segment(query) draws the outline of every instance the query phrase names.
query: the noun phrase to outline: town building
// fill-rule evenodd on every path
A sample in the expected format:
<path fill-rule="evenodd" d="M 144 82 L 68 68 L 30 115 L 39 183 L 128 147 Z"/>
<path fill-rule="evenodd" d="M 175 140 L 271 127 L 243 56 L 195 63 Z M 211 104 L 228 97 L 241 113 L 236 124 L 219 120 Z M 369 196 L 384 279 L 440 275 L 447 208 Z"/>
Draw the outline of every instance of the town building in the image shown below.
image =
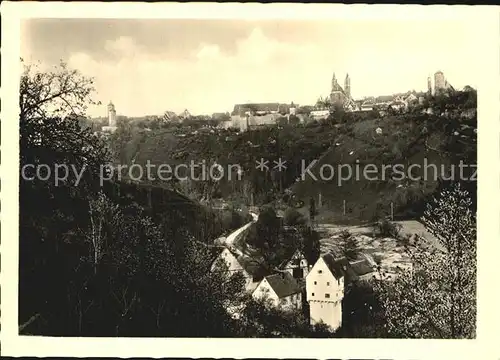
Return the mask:
<path fill-rule="evenodd" d="M 342 300 L 344 296 L 344 273 L 347 269 L 347 266 L 337 262 L 332 254 L 326 254 L 319 258 L 310 271 L 306 278 L 306 294 L 310 310 L 310 324 L 314 325 L 322 322 L 330 327 L 334 332 L 342 326 Z"/>
<path fill-rule="evenodd" d="M 117 130 L 116 117 L 116 110 L 114 105 L 110 100 L 110 102 L 107 107 L 108 121 L 108 126 L 104 126 L 102 129 L 103 132 L 107 132 L 112 133 Z"/>
<path fill-rule="evenodd" d="M 290 105 L 275 103 L 248 103 L 246 104 L 236 104 L 231 115 L 232 127 L 244 131 L 248 130 L 249 128 L 261 126 L 275 126 L 278 119 L 289 114 Z"/>
<path fill-rule="evenodd" d="M 218 256 L 212 264 L 211 271 L 213 271 L 219 266 L 225 263 L 230 274 L 241 273 L 245 279 L 245 290 L 250 292 L 254 290 L 262 279 L 264 278 L 265 270 L 259 262 L 255 260 L 230 249 L 225 246 Z"/>
<path fill-rule="evenodd" d="M 306 277 L 308 273 L 308 263 L 303 253 L 298 249 L 289 259 L 285 260 L 279 265 L 279 269 L 286 271 L 296 279 L 302 279 Z"/>
<path fill-rule="evenodd" d="M 342 88 L 338 82 L 334 73 L 332 78 L 332 82 L 330 96 L 329 98 L 332 105 L 339 105 L 343 107 L 347 111 L 352 111 L 357 110 L 356 104 L 352 98 L 351 93 L 351 83 L 349 75 L 347 73 L 344 83 L 344 88 Z"/>
<path fill-rule="evenodd" d="M 190 119 L 192 115 L 191 116 L 190 112 L 186 109 L 178 115 L 178 117 L 181 123 L 182 122 L 185 120 Z"/>
<path fill-rule="evenodd" d="M 447 90 L 454 90 L 450 83 L 447 81 L 442 71 L 437 71 L 434 76 L 434 94 L 438 94 L 443 92 Z"/>
<path fill-rule="evenodd" d="M 255 299 L 265 299 L 269 301 L 272 306 L 285 310 L 302 309 L 302 288 L 299 281 L 293 277 L 290 273 L 285 271 L 267 276 L 261 281 L 252 293 L 252 297 Z"/>

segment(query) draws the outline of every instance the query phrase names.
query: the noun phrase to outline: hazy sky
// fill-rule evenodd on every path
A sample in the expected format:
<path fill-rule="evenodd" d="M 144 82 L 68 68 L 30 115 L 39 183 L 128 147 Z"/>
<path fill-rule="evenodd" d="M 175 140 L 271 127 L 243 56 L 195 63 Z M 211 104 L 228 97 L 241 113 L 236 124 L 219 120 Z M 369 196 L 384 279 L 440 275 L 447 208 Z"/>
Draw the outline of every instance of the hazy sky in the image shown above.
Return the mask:
<path fill-rule="evenodd" d="M 456 89 L 468 85 L 476 87 L 475 70 L 480 62 L 474 50 L 479 40 L 467 22 L 457 20 L 429 21 L 353 21 L 307 21 L 181 20 L 30 19 L 22 24 L 21 56 L 30 61 L 39 61 L 44 65 L 53 65 L 61 59 L 84 74 L 95 78 L 98 98 L 105 104 L 112 99 L 120 115 L 135 116 L 163 113 L 166 109 L 179 112 L 187 108 L 193 114 L 231 111 L 235 103 L 252 102 L 292 102 L 312 105 L 318 97 L 329 94 L 332 75 L 334 71 L 342 86 L 347 71 L 350 75 L 352 93 L 355 98 L 372 95 L 381 95 L 414 89 L 426 90 L 428 76 L 440 69 Z M 90 109 L 93 116 L 106 115 L 105 107 Z"/>

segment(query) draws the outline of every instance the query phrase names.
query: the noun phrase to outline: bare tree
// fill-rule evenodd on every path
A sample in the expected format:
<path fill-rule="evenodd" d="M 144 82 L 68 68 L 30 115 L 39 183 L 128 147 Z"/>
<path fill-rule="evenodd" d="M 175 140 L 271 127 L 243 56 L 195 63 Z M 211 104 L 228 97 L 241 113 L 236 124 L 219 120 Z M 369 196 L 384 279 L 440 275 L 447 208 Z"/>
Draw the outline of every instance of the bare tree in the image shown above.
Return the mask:
<path fill-rule="evenodd" d="M 93 251 L 94 272 L 96 273 L 99 261 L 102 257 L 104 252 L 104 245 L 106 236 L 104 227 L 108 224 L 115 222 L 119 215 L 120 211 L 118 205 L 114 204 L 100 191 L 95 199 L 91 199 L 89 202 L 89 206 L 90 228 L 88 232 L 88 237 L 92 245 Z"/>

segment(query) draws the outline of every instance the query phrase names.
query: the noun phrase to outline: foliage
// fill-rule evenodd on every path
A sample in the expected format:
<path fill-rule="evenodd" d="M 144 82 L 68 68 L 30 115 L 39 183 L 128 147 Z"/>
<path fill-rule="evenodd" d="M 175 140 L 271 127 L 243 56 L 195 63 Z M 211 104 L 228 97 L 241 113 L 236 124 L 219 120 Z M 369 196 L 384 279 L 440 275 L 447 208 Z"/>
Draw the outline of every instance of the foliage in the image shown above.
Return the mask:
<path fill-rule="evenodd" d="M 339 236 L 340 247 L 343 254 L 348 260 L 356 260 L 358 257 L 361 251 L 359 244 L 355 236 L 354 236 L 347 230 L 343 230 Z"/>
<path fill-rule="evenodd" d="M 20 178 L 19 296 L 19 321 L 24 333 L 63 336 L 228 336 L 235 333 L 233 322 L 225 308 L 238 300 L 242 287 L 242 279 L 230 276 L 222 270 L 210 272 L 211 256 L 209 249 L 196 241 L 198 235 L 209 239 L 214 230 L 205 227 L 215 217 L 178 194 L 163 189 L 116 182 L 99 183 L 100 167 L 108 161 L 108 153 L 102 142 L 80 121 L 86 106 L 84 102 L 92 93 L 91 82 L 63 66 L 47 74 L 28 68 L 21 77 L 20 112 L 20 134 L 21 166 L 45 164 L 52 168 L 57 164 L 73 165 L 77 171 L 85 169 L 80 179 L 72 171 L 65 180 L 55 183 L 54 178 L 27 180 Z M 32 177 L 34 168 L 26 168 L 25 176 Z"/>
<path fill-rule="evenodd" d="M 241 313 L 240 320 L 241 329 L 240 336 L 247 337 L 284 337 L 288 338 L 305 337 L 333 337 L 326 327 L 321 325 L 312 327 L 308 324 L 308 319 L 301 310 L 284 310 L 272 306 L 265 298 L 257 300 L 253 299 L 248 299 L 245 303 L 244 309 Z"/>
<path fill-rule="evenodd" d="M 358 281 L 347 287 L 345 293 L 343 301 L 343 312 L 342 327 L 336 335 L 337 337 L 360 338 L 384 338 L 389 336 L 386 329 L 386 322 L 385 315 L 382 308 L 379 294 L 375 292 L 371 282 L 363 281 Z"/>
<path fill-rule="evenodd" d="M 386 219 L 382 219 L 375 224 L 375 229 L 379 236 L 384 237 L 389 237 L 398 238 L 401 230 L 401 225 L 397 223 L 392 222 Z"/>
<path fill-rule="evenodd" d="M 320 236 L 318 232 L 309 227 L 303 227 L 302 230 L 303 244 L 301 249 L 309 265 L 314 265 L 319 258 L 321 247 L 320 240 Z"/>
<path fill-rule="evenodd" d="M 305 217 L 297 210 L 293 208 L 287 208 L 285 211 L 283 220 L 285 225 L 290 226 L 305 225 L 306 221 Z"/>
<path fill-rule="evenodd" d="M 377 282 L 378 290 L 382 296 L 384 311 L 388 321 L 388 330 L 393 336 L 419 338 L 474 338 L 476 333 L 476 220 L 469 193 L 458 184 L 442 192 L 440 197 L 435 199 L 428 206 L 423 220 L 427 228 L 438 240 L 439 248 L 432 251 L 426 251 L 419 249 L 410 252 L 413 265 L 411 270 L 407 270 L 392 282 Z"/>

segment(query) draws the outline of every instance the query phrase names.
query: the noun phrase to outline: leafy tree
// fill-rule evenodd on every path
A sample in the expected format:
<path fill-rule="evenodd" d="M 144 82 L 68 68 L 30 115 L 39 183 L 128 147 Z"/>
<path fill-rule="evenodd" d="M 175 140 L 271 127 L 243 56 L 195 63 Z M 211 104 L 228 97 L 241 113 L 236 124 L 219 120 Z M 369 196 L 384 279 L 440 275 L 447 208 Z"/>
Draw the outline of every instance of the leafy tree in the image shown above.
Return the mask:
<path fill-rule="evenodd" d="M 61 314 L 66 308 L 67 284 L 74 271 L 79 265 L 81 253 L 86 251 L 83 239 L 78 234 L 78 229 L 88 227 L 88 203 L 85 199 L 96 193 L 99 187 L 100 166 L 108 161 L 109 156 L 101 140 L 93 134 L 91 128 L 82 128 L 80 119 L 84 114 L 87 104 L 92 102 L 92 81 L 67 68 L 64 63 L 57 69 L 47 72 L 40 71 L 36 66 L 25 66 L 20 79 L 20 114 L 19 118 L 20 134 L 20 161 L 21 169 L 19 202 L 20 208 L 20 259 L 19 318 L 21 323 L 39 313 L 44 319 Z M 68 178 L 57 183 L 54 174 L 46 180 L 36 178 L 35 166 L 48 166 L 53 172 L 56 164 L 68 166 Z M 75 171 L 83 173 L 80 179 L 75 175 Z M 71 246 L 74 251 L 69 254 L 65 251 Z"/>
<path fill-rule="evenodd" d="M 358 242 L 356 238 L 347 230 L 343 230 L 340 234 L 339 239 L 341 250 L 344 256 L 349 260 L 353 260 L 357 259 L 359 255 L 361 250 Z"/>
<path fill-rule="evenodd" d="M 305 217 L 297 210 L 293 208 L 287 208 L 284 214 L 284 224 L 288 226 L 298 226 L 305 225 L 306 221 Z"/>
<path fill-rule="evenodd" d="M 268 264 L 277 265 L 276 261 L 280 261 L 276 257 L 276 251 L 281 245 L 279 241 L 281 229 L 281 221 L 277 216 L 275 210 L 269 206 L 265 206 L 260 212 L 258 220 L 255 226 L 255 232 L 249 238 L 249 243 L 261 251 L 263 255 L 267 260 Z"/>
<path fill-rule="evenodd" d="M 472 209 L 472 204 L 469 193 L 458 184 L 446 190 L 429 204 L 423 219 L 427 229 L 438 239 L 434 249 L 428 251 L 421 248 L 411 251 L 412 269 L 404 271 L 394 282 L 376 282 L 382 296 L 383 306 L 390 334 L 399 337 L 426 338 L 474 338 L 476 332 L 476 216 Z"/>
<path fill-rule="evenodd" d="M 309 203 L 309 213 L 311 221 L 314 221 L 315 216 L 317 212 L 316 213 L 316 208 L 315 201 L 313 197 L 311 197 Z"/>
<path fill-rule="evenodd" d="M 379 294 L 375 292 L 371 283 L 366 281 L 356 281 L 346 288 L 343 304 L 342 315 L 342 328 L 335 334 L 340 337 L 357 338 L 382 338 L 389 337 L 385 326 L 386 322 L 385 315 L 382 308 Z"/>
<path fill-rule="evenodd" d="M 303 243 L 302 247 L 302 251 L 307 260 L 308 264 L 313 265 L 318 259 L 320 255 L 321 251 L 320 236 L 318 232 L 309 227 L 303 227 L 302 230 Z"/>
<path fill-rule="evenodd" d="M 379 235 L 383 237 L 392 237 L 396 238 L 399 236 L 401 229 L 401 225 L 397 223 L 392 222 L 386 219 L 382 219 L 382 220 L 376 222 L 375 227 L 376 233 L 377 231 Z"/>

